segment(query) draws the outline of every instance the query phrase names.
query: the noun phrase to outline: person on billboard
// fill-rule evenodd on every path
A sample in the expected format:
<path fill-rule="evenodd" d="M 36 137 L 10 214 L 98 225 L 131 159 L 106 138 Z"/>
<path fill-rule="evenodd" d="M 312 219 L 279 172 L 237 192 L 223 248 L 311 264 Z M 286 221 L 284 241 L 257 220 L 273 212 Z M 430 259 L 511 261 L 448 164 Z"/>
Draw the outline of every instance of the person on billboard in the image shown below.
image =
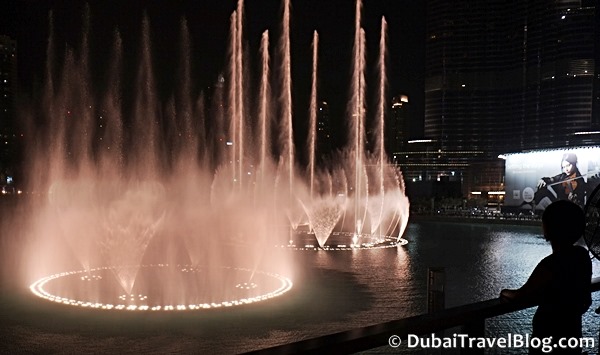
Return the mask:
<path fill-rule="evenodd" d="M 543 209 L 551 203 L 558 200 L 568 200 L 578 205 L 582 208 L 584 207 L 586 190 L 586 183 L 577 166 L 577 155 L 573 153 L 566 153 L 562 156 L 561 163 L 561 173 L 551 177 L 544 177 L 539 180 L 537 186 L 537 190 L 534 195 L 534 200 L 529 203 L 524 202 L 520 205 L 531 204 L 533 209 L 538 208 Z"/>
<path fill-rule="evenodd" d="M 501 298 L 508 301 L 534 302 L 539 305 L 533 317 L 532 324 L 532 337 L 543 338 L 552 337 L 553 346 L 552 353 L 569 354 L 581 354 L 581 348 L 561 349 L 555 346 L 560 339 L 581 338 L 582 334 L 582 316 L 592 304 L 591 290 L 592 265 L 588 250 L 576 244 L 583 234 L 585 227 L 585 218 L 583 210 L 575 204 L 565 199 L 551 203 L 544 211 L 542 215 L 542 230 L 545 239 L 550 242 L 552 253 L 539 262 L 526 282 L 518 289 L 503 289 L 500 294 Z M 543 349 L 530 348 L 528 353 L 533 354 L 544 353 Z"/>

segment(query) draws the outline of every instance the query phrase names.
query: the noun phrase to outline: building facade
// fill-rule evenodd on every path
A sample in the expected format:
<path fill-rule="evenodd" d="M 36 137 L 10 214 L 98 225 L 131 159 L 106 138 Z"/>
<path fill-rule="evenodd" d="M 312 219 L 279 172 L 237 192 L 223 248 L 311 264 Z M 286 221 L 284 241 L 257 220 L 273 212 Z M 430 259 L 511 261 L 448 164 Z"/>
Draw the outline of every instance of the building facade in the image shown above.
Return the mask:
<path fill-rule="evenodd" d="M 408 96 L 403 93 L 392 98 L 391 113 L 390 118 L 386 123 L 385 133 L 386 135 L 385 139 L 386 151 L 388 155 L 393 157 L 395 153 L 402 152 L 407 149 L 407 142 L 411 139 L 410 130 L 411 110 Z"/>
<path fill-rule="evenodd" d="M 427 7 L 425 105 L 424 132 L 426 138 L 435 140 L 443 151 L 483 151 L 468 162 L 479 165 L 487 162 L 496 167 L 498 154 L 527 150 L 588 144 L 600 137 L 592 133 L 598 128 L 598 88 L 597 60 L 599 49 L 594 46 L 598 41 L 598 14 L 595 1 L 577 0 L 508 0 L 458 1 L 428 0 Z M 495 190 L 502 188 L 503 178 L 500 174 L 493 183 L 486 178 L 486 187 Z M 465 177 L 471 182 L 479 180 L 472 177 Z"/>
<path fill-rule="evenodd" d="M 0 35 L 0 185 L 5 185 L 11 183 L 14 176 L 17 172 L 20 159 L 20 150 L 19 143 L 21 135 L 18 130 L 16 111 L 17 89 L 17 43 L 8 36 Z"/>
<path fill-rule="evenodd" d="M 316 140 L 317 144 L 316 151 L 316 156 L 321 157 L 324 155 L 330 154 L 333 148 L 330 115 L 328 102 L 324 101 L 320 101 L 318 105 L 316 135 Z"/>

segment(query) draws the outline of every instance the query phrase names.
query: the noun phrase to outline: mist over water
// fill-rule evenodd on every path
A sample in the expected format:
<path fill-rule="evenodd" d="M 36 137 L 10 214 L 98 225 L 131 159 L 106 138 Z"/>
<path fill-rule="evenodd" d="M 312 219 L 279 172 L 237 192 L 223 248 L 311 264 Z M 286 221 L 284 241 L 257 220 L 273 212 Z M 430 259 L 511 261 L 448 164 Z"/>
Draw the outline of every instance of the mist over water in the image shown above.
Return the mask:
<path fill-rule="evenodd" d="M 374 154 L 365 149 L 364 31 L 360 27 L 361 1 L 357 1 L 354 78 L 356 85 L 349 89 L 349 106 L 356 112 L 348 114 L 350 145 L 317 164 L 316 150 L 318 34 L 314 31 L 310 135 L 306 138 L 310 159 L 309 167 L 299 166 L 293 136 L 291 61 L 289 28 L 291 15 L 289 0 L 283 2 L 281 38 L 270 40 L 268 30 L 263 33 L 260 52 L 260 82 L 257 88 L 250 87 L 249 68 L 256 67 L 245 54 L 244 3 L 240 0 L 230 19 L 230 49 L 227 64 L 210 97 L 192 95 L 191 44 L 186 20 L 181 21 L 177 67 L 173 69 L 180 84 L 167 99 L 162 98 L 157 87 L 149 18 L 143 18 L 132 92 L 125 92 L 124 53 L 132 52 L 124 47 L 118 30 L 108 55 L 111 63 L 104 76 L 108 83 L 100 93 L 91 80 L 88 13 L 79 47 L 67 49 L 63 60 L 58 59 L 52 34 L 48 42 L 46 76 L 41 98 L 21 111 L 29 126 L 27 191 L 33 192 L 26 219 L 28 242 L 24 257 L 23 276 L 27 283 L 57 272 L 80 270 L 82 281 L 101 280 L 108 287 L 85 286 L 85 290 L 71 291 L 80 287 L 76 281 L 58 283 L 56 292 L 75 294 L 93 302 L 106 302 L 117 295 L 134 303 L 153 294 L 164 304 L 212 302 L 241 292 L 234 287 L 256 288 L 255 293 L 268 292 L 270 281 L 253 282 L 262 271 L 293 277 L 293 259 L 284 251 L 273 253 L 277 246 L 292 247 L 308 242 L 324 248 L 334 231 L 346 232 L 334 242 L 357 247 L 384 242 L 386 236 L 399 241 L 408 221 L 408 203 L 400 170 L 388 163 L 383 149 Z M 306 226 L 309 235 L 298 239 L 297 227 Z M 375 140 L 383 143 L 383 116 Z M 380 84 L 384 86 L 385 67 L 382 59 Z M 385 104 L 382 86 L 380 110 Z M 149 290 L 151 282 L 159 291 Z M 194 276 L 181 277 L 180 271 Z M 272 83 L 282 90 L 271 90 Z M 382 21 L 382 37 L 386 30 Z"/>

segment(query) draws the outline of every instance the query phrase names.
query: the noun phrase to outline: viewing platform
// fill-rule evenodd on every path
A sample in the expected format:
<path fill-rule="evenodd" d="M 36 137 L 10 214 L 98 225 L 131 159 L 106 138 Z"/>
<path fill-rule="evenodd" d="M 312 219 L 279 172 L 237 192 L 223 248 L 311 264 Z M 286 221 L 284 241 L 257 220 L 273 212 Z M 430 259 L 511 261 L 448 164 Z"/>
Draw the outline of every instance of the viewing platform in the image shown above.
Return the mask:
<path fill-rule="evenodd" d="M 414 316 L 332 334 L 255 351 L 246 354 L 324 354 L 328 353 L 345 354 L 350 354 L 375 348 L 386 347 L 390 350 L 394 350 L 388 343 L 391 336 L 398 336 L 404 343 L 410 335 L 424 336 L 456 327 L 461 327 L 460 334 L 467 334 L 471 337 L 485 337 L 485 320 L 487 319 L 537 306 L 535 303 L 527 303 L 511 302 L 498 298 L 487 300 L 445 309 L 431 313 Z M 481 348 L 459 348 L 461 354 L 484 354 L 485 349 Z M 591 285 L 592 292 L 600 291 L 600 277 L 592 279 Z"/>

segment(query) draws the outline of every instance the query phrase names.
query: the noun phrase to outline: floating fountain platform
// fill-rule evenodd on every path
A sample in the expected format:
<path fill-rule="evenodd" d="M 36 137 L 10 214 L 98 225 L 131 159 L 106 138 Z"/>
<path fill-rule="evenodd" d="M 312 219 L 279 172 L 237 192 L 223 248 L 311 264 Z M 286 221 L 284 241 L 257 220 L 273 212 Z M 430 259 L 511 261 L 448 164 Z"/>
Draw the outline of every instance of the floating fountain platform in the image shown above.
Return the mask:
<path fill-rule="evenodd" d="M 44 277 L 31 284 L 30 289 L 37 297 L 70 306 L 103 310 L 130 311 L 193 311 L 240 306 L 265 301 L 282 295 L 291 289 L 293 284 L 289 279 L 278 274 L 267 272 L 234 267 L 207 268 L 198 266 L 186 265 L 152 264 L 146 265 L 116 267 L 112 266 L 84 270 L 64 272 Z M 136 268 L 137 274 L 135 284 L 129 293 L 124 292 L 115 275 L 115 271 L 124 268 Z M 157 287 L 157 285 L 167 285 L 170 287 Z"/>
<path fill-rule="evenodd" d="M 290 250 L 307 251 L 320 250 L 335 251 L 359 250 L 393 248 L 405 245 L 409 242 L 406 239 L 390 236 L 370 234 L 358 234 L 350 232 L 336 231 L 331 234 L 323 245 L 319 244 L 314 234 L 308 231 L 296 230 L 294 234 L 294 239 L 289 241 L 287 245 L 278 245 L 277 247 Z"/>

